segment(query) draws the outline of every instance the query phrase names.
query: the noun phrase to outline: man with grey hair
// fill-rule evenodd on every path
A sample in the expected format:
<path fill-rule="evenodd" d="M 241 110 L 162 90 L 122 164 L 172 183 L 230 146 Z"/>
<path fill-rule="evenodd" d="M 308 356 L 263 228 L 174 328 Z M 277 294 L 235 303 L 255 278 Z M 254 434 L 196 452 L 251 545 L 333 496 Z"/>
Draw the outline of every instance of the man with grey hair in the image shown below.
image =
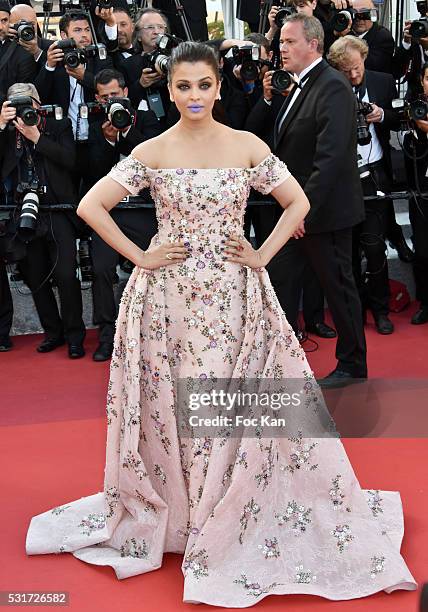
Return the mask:
<path fill-rule="evenodd" d="M 76 241 L 77 217 L 74 210 L 48 210 L 52 204 L 77 204 L 77 198 L 70 175 L 74 167 L 76 155 L 71 122 L 68 118 L 57 120 L 37 113 L 37 124 L 31 125 L 24 121 L 11 101 L 17 97 L 29 97 L 28 105 L 39 111 L 39 94 L 32 83 L 16 83 L 9 88 L 7 93 L 8 99 L 2 105 L 0 115 L 0 179 L 5 188 L 7 203 L 16 204 L 11 221 L 18 229 L 23 197 L 30 192 L 37 196 L 40 206 L 49 208 L 37 212 L 35 229 L 25 238 L 26 253 L 19 263 L 20 272 L 32 292 L 35 305 L 46 337 L 36 350 L 41 353 L 49 352 L 67 342 L 69 358 L 79 358 L 84 356 L 83 342 L 85 335 L 85 328 L 82 318 L 82 301 L 80 285 L 76 275 Z M 60 314 L 50 280 L 52 276 L 58 288 L 61 310 Z M 19 228 L 15 233 L 19 237 Z"/>
<path fill-rule="evenodd" d="M 348 81 L 322 58 L 324 35 L 321 23 L 315 18 L 300 14 L 294 14 L 285 20 L 280 36 L 280 49 L 283 68 L 298 77 L 286 100 L 272 94 L 271 72 L 266 73 L 264 81 L 264 96 L 253 109 L 261 125 L 274 125 L 274 153 L 287 164 L 290 171 L 304 189 L 311 205 L 311 210 L 294 235 L 268 265 L 268 270 L 282 307 L 294 329 L 296 329 L 303 271 L 308 261 L 314 271 L 324 291 L 338 335 L 336 350 L 337 366 L 321 384 L 325 386 L 340 386 L 367 377 L 366 348 L 360 301 L 352 270 L 352 228 L 364 219 L 363 195 L 358 170 L 355 114 L 356 100 Z"/>

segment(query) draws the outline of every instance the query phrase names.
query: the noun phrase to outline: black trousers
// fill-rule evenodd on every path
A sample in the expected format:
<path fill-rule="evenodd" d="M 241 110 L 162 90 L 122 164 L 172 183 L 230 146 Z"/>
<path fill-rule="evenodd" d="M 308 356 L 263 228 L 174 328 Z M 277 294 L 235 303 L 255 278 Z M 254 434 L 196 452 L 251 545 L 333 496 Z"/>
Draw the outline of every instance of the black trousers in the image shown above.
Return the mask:
<path fill-rule="evenodd" d="M 391 207 L 394 212 L 392 199 L 381 199 L 377 200 L 365 200 L 365 220 L 353 229 L 353 270 L 363 309 L 369 308 L 374 316 L 389 313 L 389 301 L 390 295 L 385 237 L 391 226 Z M 390 182 L 381 159 L 370 170 L 372 175 L 362 180 L 364 196 L 375 195 L 377 190 L 386 192 L 390 191 Z M 362 271 L 362 257 L 364 253 L 367 263 L 365 272 Z"/>
<path fill-rule="evenodd" d="M 413 264 L 413 269 L 416 287 L 416 297 L 424 307 L 428 307 L 428 200 L 416 196 L 409 199 L 409 216 L 412 228 L 414 249 L 415 249 L 415 258 Z"/>
<path fill-rule="evenodd" d="M 48 228 L 47 235 L 33 240 L 28 244 L 26 257 L 18 264 L 24 280 L 32 292 L 35 305 L 42 326 L 48 338 L 59 338 L 64 336 L 69 344 L 78 344 L 83 342 L 85 335 L 85 328 L 82 317 L 82 299 L 80 283 L 76 274 L 76 232 L 75 227 L 67 213 L 56 211 L 44 215 Z M 50 272 L 54 265 L 53 277 L 58 288 L 61 310 L 61 316 L 58 309 L 57 302 L 50 282 L 43 282 Z"/>
<path fill-rule="evenodd" d="M 328 302 L 330 310 L 337 333 L 336 355 L 339 367 L 355 376 L 363 376 L 367 375 L 366 354 L 366 345 L 362 318 L 361 305 L 352 269 L 352 228 L 317 234 L 307 234 L 299 240 L 291 238 L 288 242 L 270 262 L 267 267 L 271 280 L 281 305 L 291 325 L 296 329 L 301 285 L 305 267 L 309 263 L 317 277 Z"/>
<path fill-rule="evenodd" d="M 256 248 L 259 248 L 267 237 L 273 230 L 281 215 L 283 210 L 273 198 L 268 196 L 263 196 L 273 201 L 273 205 L 252 205 L 247 207 L 244 218 L 244 233 L 247 239 L 250 240 L 250 229 L 252 224 L 254 229 Z M 307 263 L 301 281 L 300 294 L 302 298 L 303 317 L 305 326 L 309 326 L 319 323 L 324 322 L 324 293 L 317 277 L 309 263 Z M 296 327 L 292 326 L 296 334 L 298 331 L 297 320 Z M 256 198 L 261 196 L 252 193 L 250 197 Z"/>
<path fill-rule="evenodd" d="M 91 239 L 91 252 L 93 268 L 92 294 L 93 298 L 93 324 L 99 326 L 99 341 L 112 343 L 114 339 L 115 325 L 117 309 L 113 286 L 117 266 L 120 260 L 120 255 L 106 243 L 94 232 Z M 156 213 L 154 209 L 140 209 L 136 210 L 124 209 L 114 209 L 110 212 L 114 220 L 127 237 L 144 250 L 148 248 L 151 239 L 157 231 Z"/>
<path fill-rule="evenodd" d="M 6 266 L 0 257 L 0 337 L 9 335 L 13 319 L 13 303 L 6 268 Z"/>

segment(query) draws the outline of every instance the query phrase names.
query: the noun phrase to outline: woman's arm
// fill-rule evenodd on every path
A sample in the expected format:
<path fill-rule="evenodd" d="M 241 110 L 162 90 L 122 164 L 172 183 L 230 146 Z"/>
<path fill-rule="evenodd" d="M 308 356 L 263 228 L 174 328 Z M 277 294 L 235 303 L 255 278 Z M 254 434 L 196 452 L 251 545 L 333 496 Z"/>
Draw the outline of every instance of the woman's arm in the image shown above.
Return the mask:
<path fill-rule="evenodd" d="M 97 182 L 88 192 L 81 201 L 77 209 L 77 214 L 108 244 L 115 250 L 137 266 L 148 269 L 153 269 L 172 264 L 185 260 L 188 254 L 187 249 L 182 242 L 167 242 L 155 247 L 151 247 L 145 252 L 129 239 L 125 235 L 114 221 L 109 213 L 125 196 L 129 195 L 129 191 L 107 175 Z"/>

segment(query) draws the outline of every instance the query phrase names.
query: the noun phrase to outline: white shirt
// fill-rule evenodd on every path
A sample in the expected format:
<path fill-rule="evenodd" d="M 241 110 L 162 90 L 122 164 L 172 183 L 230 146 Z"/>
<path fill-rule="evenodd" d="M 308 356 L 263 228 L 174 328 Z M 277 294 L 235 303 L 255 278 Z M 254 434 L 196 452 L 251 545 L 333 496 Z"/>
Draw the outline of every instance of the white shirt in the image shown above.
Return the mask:
<path fill-rule="evenodd" d="M 300 87 L 296 87 L 292 97 L 289 104 L 286 109 L 278 125 L 278 133 L 280 130 L 282 125 L 285 118 L 288 114 L 291 108 L 299 95 L 305 84 L 304 82 Z M 311 69 L 321 62 L 323 58 L 319 57 L 307 67 L 298 75 L 296 76 L 296 80 L 300 83 L 304 78 L 306 74 L 310 72 Z"/>
<path fill-rule="evenodd" d="M 383 152 L 378 138 L 374 127 L 374 123 L 369 123 L 369 131 L 371 135 L 371 141 L 366 145 L 357 145 L 357 151 L 361 158 L 361 163 L 367 164 L 368 163 L 373 163 L 379 161 L 383 156 Z M 364 95 L 362 101 L 366 102 L 370 102 L 367 90 Z"/>
<path fill-rule="evenodd" d="M 70 99 L 68 112 L 68 116 L 72 123 L 74 138 L 79 140 L 87 140 L 88 136 L 89 126 L 88 119 L 79 118 L 78 121 L 79 104 L 84 103 L 84 98 L 83 91 L 81 86 L 73 76 L 69 76 L 70 88 Z M 79 122 L 79 130 L 77 135 L 77 125 Z"/>

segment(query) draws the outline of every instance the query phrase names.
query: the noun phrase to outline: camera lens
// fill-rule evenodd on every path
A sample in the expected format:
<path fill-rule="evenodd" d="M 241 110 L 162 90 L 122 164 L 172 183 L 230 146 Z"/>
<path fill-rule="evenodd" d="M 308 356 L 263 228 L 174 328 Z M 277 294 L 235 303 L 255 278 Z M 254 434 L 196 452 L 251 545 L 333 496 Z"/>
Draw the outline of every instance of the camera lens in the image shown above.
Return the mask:
<path fill-rule="evenodd" d="M 411 105 L 411 115 L 412 119 L 417 120 L 425 120 L 427 116 L 428 106 L 426 102 L 422 100 L 416 100 L 418 101 L 414 101 Z"/>
<path fill-rule="evenodd" d="M 332 22 L 333 27 L 334 31 L 338 32 L 342 32 L 346 30 L 350 26 L 352 22 L 352 14 L 348 11 L 340 11 L 333 17 Z"/>
<path fill-rule="evenodd" d="M 280 8 L 275 16 L 274 21 L 277 27 L 280 28 L 283 26 L 285 19 L 297 11 L 292 7 L 286 7 L 284 8 Z"/>
<path fill-rule="evenodd" d="M 241 76 L 244 80 L 249 81 L 256 80 L 259 74 L 259 68 L 256 62 L 252 61 L 246 61 L 242 63 L 240 71 Z"/>
<path fill-rule="evenodd" d="M 78 67 L 80 63 L 80 58 L 79 54 L 76 50 L 72 50 L 64 54 L 64 63 L 68 66 L 73 69 Z"/>
<path fill-rule="evenodd" d="M 18 114 L 21 118 L 25 125 L 30 126 L 32 126 L 37 125 L 38 121 L 38 115 L 37 111 L 33 108 L 29 107 L 26 107 L 19 111 Z"/>
<path fill-rule="evenodd" d="M 22 231 L 25 233 L 32 233 L 36 230 L 38 214 L 39 200 L 38 195 L 34 192 L 30 191 L 24 195 L 18 226 L 20 231 Z"/>
<path fill-rule="evenodd" d="M 280 92 L 287 90 L 291 84 L 292 81 L 290 73 L 284 70 L 276 70 L 272 75 L 271 83 L 273 88 Z"/>
<path fill-rule="evenodd" d="M 35 33 L 32 25 L 21 25 L 18 29 L 18 37 L 22 39 L 23 41 L 28 42 L 35 39 Z"/>
<path fill-rule="evenodd" d="M 112 125 L 117 129 L 123 129 L 129 127 L 131 124 L 131 117 L 129 112 L 124 108 L 122 104 L 118 103 L 113 103 L 110 108 L 109 115 L 109 119 Z"/>
<path fill-rule="evenodd" d="M 409 34 L 414 38 L 422 38 L 428 36 L 428 21 L 424 20 L 425 19 L 421 19 L 412 22 L 409 29 Z"/>

